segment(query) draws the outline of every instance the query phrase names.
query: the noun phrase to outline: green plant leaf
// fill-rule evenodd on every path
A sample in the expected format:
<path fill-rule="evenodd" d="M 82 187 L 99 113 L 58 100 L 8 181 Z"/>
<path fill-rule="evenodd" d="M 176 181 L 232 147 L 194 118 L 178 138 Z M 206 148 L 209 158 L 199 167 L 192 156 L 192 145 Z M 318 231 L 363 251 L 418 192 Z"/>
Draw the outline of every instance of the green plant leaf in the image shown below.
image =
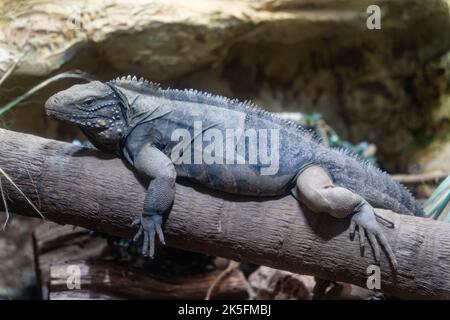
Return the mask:
<path fill-rule="evenodd" d="M 88 81 L 94 80 L 94 78 L 89 74 L 79 70 L 75 70 L 73 71 L 69 71 L 61 73 L 49 78 L 33 87 L 21 96 L 17 97 L 13 100 L 4 106 L 0 108 L 0 116 L 9 110 L 17 105 L 24 100 L 49 84 L 56 81 L 63 79 L 71 78 L 75 78 L 82 79 Z"/>

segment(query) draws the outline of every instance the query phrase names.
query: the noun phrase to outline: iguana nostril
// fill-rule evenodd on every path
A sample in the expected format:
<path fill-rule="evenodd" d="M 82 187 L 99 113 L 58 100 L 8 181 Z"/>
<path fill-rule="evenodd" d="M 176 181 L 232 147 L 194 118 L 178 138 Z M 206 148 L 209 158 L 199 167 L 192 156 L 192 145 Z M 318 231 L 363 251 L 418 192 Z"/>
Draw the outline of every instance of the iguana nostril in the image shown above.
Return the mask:
<path fill-rule="evenodd" d="M 46 109 L 51 108 L 57 106 L 59 101 L 57 97 L 55 96 L 53 96 L 49 98 L 45 104 L 45 107 Z"/>
<path fill-rule="evenodd" d="M 51 96 L 46 102 L 45 105 L 45 110 L 47 115 L 54 115 L 54 114 L 58 109 L 58 108 L 62 106 L 61 102 L 59 98 L 55 96 Z"/>

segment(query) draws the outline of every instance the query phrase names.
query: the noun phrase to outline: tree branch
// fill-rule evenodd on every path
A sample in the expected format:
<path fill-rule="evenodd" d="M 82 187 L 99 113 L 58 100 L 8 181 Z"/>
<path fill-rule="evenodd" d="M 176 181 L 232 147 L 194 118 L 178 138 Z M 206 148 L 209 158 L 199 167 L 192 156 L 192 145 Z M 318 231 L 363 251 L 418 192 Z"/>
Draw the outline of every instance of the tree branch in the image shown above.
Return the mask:
<path fill-rule="evenodd" d="M 450 175 L 450 172 L 448 172 L 437 170 L 439 171 L 434 171 L 425 173 L 413 174 L 399 174 L 393 175 L 393 179 L 401 183 L 406 184 L 417 184 L 429 182 L 437 182 L 444 179 L 449 175 Z"/>
<path fill-rule="evenodd" d="M 349 240 L 348 229 L 349 219 L 335 219 L 325 214 L 315 214 L 303 207 L 291 196 L 269 199 L 228 195 L 185 184 L 177 184 L 175 203 L 165 222 L 164 229 L 168 245 L 209 255 L 226 257 L 238 261 L 245 261 L 337 281 L 347 282 L 366 287 L 367 267 L 374 262 L 370 248 L 361 258 L 358 242 Z M 50 220 L 63 224 L 71 224 L 123 237 L 131 237 L 135 231 L 129 224 L 141 213 L 145 193 L 145 189 L 121 160 L 112 158 L 102 153 L 65 143 L 0 129 L 0 166 L 36 205 L 40 199 L 40 210 Z M 397 256 L 400 268 L 396 274 L 391 270 L 385 255 L 381 257 L 381 292 L 404 298 L 450 298 L 450 224 L 410 216 L 394 215 L 395 229 L 386 229 L 388 238 Z M 21 214 L 38 216 L 23 197 L 7 182 L 2 186 L 10 199 L 10 209 Z M 381 214 L 394 214 L 383 209 Z"/>

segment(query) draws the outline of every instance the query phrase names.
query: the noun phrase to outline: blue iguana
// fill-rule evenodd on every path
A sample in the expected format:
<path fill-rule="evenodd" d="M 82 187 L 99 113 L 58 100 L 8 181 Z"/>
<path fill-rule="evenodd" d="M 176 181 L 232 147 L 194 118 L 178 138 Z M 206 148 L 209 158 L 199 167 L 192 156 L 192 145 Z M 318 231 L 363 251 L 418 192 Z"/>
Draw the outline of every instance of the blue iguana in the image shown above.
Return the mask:
<path fill-rule="evenodd" d="M 380 245 L 385 251 L 393 267 L 397 267 L 396 258 L 386 237 L 382 224 L 394 227 L 390 219 L 377 214 L 372 207 L 388 209 L 398 213 L 422 216 L 422 208 L 405 187 L 394 181 L 389 175 L 345 152 L 325 147 L 308 131 L 296 123 L 282 119 L 252 104 L 192 90 L 163 89 L 157 84 L 129 76 L 103 83 L 98 81 L 73 86 L 50 97 L 45 105 L 47 114 L 78 125 L 94 145 L 100 150 L 115 154 L 129 163 L 139 175 L 150 178 L 142 215 L 134 223 L 140 227 L 134 239 L 144 238 L 142 250 L 144 255 L 154 256 L 156 234 L 163 244 L 162 214 L 170 209 L 174 199 L 176 177 L 184 177 L 208 187 L 230 193 L 262 197 L 292 194 L 302 203 L 315 212 L 325 212 L 337 218 L 351 218 L 350 231 L 353 236 L 357 230 L 363 247 L 365 234 L 372 246 L 376 262 L 380 260 Z"/>

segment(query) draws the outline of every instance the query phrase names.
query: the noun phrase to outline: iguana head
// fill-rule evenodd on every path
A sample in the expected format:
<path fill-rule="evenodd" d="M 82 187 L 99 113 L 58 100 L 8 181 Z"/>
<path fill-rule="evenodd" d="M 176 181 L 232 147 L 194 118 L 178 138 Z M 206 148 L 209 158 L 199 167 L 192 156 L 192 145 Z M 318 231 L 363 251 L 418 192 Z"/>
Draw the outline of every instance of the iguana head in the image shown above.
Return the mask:
<path fill-rule="evenodd" d="M 89 83 L 75 85 L 67 89 L 59 92 L 50 97 L 45 104 L 46 113 L 58 119 L 79 125 L 79 126 L 93 144 L 104 151 L 116 152 L 118 143 L 122 140 L 127 127 L 127 107 L 120 93 L 112 84 L 93 81 Z"/>

